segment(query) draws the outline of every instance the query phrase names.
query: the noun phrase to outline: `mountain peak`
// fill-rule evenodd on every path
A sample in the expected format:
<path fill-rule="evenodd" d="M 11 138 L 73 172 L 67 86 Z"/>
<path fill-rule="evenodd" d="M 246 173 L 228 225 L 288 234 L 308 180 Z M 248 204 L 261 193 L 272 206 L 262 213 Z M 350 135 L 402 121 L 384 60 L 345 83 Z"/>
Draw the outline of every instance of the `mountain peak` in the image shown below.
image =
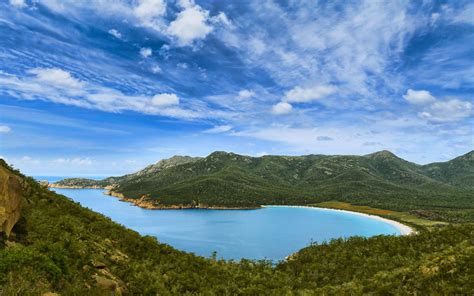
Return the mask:
<path fill-rule="evenodd" d="M 175 166 L 191 162 L 198 160 L 201 157 L 197 157 L 185 156 L 176 155 L 166 159 L 163 159 L 154 164 L 150 165 L 146 167 L 142 170 L 136 173 L 138 175 L 142 175 L 147 174 L 154 173 L 163 169 L 169 168 Z"/>
<path fill-rule="evenodd" d="M 387 150 L 382 150 L 380 151 L 365 155 L 366 157 L 377 158 L 400 158 L 393 153 Z"/>
<path fill-rule="evenodd" d="M 210 157 L 214 157 L 231 156 L 235 156 L 239 155 L 232 152 L 220 151 L 215 151 L 213 152 L 207 156 Z"/>

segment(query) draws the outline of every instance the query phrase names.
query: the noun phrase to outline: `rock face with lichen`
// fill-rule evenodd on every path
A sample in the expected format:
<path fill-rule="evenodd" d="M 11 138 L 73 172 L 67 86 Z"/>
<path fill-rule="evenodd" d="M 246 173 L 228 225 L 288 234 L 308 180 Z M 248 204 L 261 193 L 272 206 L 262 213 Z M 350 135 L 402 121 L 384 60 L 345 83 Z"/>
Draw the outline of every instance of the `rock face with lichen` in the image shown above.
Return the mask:
<path fill-rule="evenodd" d="M 22 184 L 21 180 L 6 169 L 0 165 L 0 232 L 4 232 L 8 237 L 12 229 L 19 219 L 23 192 Z"/>

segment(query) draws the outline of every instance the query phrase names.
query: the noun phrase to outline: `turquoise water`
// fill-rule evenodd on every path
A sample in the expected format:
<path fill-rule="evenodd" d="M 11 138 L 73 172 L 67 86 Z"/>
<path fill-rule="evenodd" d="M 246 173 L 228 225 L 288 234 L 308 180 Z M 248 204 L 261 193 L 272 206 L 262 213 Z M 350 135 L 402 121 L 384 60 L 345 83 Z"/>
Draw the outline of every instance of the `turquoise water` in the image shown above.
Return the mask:
<path fill-rule="evenodd" d="M 57 192 L 69 197 L 83 206 L 107 216 L 119 223 L 142 234 L 155 236 L 161 242 L 166 243 L 178 249 L 204 256 L 209 256 L 216 250 L 218 258 L 233 259 L 238 260 L 242 258 L 253 259 L 267 259 L 275 261 L 282 260 L 289 255 L 308 245 L 312 242 L 320 242 L 327 241 L 333 238 L 355 236 L 371 236 L 381 234 L 400 234 L 394 226 L 381 221 L 354 214 L 323 209 L 286 207 L 269 207 L 253 210 L 211 210 L 199 209 L 177 210 L 146 210 L 103 194 L 103 190 L 95 189 L 53 189 Z"/>

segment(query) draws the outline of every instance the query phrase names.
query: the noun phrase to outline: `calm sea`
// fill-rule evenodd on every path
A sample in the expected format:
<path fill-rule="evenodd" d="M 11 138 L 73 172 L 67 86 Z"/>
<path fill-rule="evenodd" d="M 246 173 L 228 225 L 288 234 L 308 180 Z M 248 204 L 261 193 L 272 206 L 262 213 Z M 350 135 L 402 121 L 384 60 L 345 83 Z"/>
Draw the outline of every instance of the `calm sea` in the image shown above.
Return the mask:
<path fill-rule="evenodd" d="M 334 238 L 354 236 L 362 236 L 367 237 L 382 234 L 399 235 L 398 229 L 385 222 L 354 214 L 331 210 L 311 208 L 277 207 L 269 207 L 253 210 L 209 210 L 199 209 L 177 210 L 149 210 L 140 208 L 103 194 L 103 190 L 93 189 L 53 189 L 57 192 L 69 197 L 83 206 L 107 216 L 119 223 L 142 234 L 155 236 L 161 242 L 166 243 L 178 249 L 204 256 L 210 256 L 215 250 L 219 258 L 238 260 L 242 258 L 253 259 L 268 259 L 274 261 L 282 260 L 287 256 L 314 242 L 328 241 Z"/>

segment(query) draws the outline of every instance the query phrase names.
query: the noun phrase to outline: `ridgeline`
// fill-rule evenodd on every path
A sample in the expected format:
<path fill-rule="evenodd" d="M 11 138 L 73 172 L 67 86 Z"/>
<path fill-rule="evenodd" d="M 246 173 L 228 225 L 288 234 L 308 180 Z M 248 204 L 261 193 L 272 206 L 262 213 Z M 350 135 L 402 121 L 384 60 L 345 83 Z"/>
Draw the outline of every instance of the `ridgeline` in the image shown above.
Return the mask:
<path fill-rule="evenodd" d="M 447 162 L 420 165 L 406 161 L 387 151 L 382 151 L 363 156 L 328 156 L 324 155 L 251 157 L 225 152 L 215 152 L 204 158 L 176 156 L 159 162 L 133 174 L 99 180 L 75 178 L 63 180 L 50 185 L 54 187 L 82 188 L 86 187 L 107 188 L 110 194 L 149 208 L 180 208 L 207 207 L 238 208 L 257 207 L 268 204 L 283 205 L 309 205 L 331 201 L 345 202 L 358 206 L 366 206 L 395 211 L 408 212 L 423 218 L 452 222 L 474 221 L 474 151 Z"/>

